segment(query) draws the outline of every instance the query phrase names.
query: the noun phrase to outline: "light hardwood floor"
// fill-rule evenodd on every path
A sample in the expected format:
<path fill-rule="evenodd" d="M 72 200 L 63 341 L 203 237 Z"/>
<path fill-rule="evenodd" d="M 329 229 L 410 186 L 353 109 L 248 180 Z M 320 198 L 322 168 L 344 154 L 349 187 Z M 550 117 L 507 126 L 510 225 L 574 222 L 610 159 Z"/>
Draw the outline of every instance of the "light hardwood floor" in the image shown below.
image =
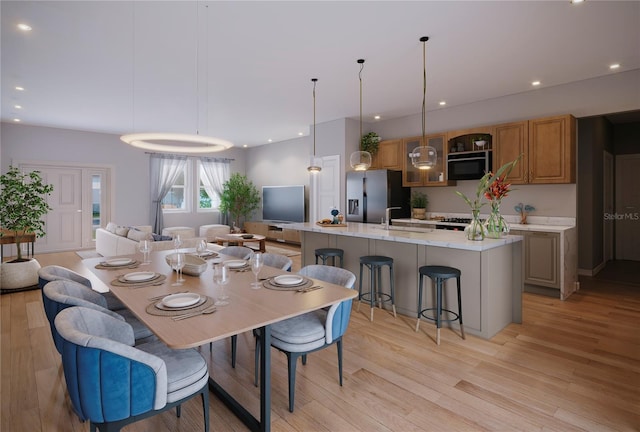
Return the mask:
<path fill-rule="evenodd" d="M 470 336 L 463 340 L 451 330 L 443 329 L 441 347 L 434 344 L 434 325 L 422 324 L 419 333 L 414 332 L 415 318 L 378 312 L 371 324 L 366 306 L 354 312 L 344 342 L 344 387 L 337 385 L 337 355 L 334 348 L 311 354 L 306 366 L 298 366 L 295 413 L 287 411 L 287 380 L 285 356 L 273 350 L 272 430 L 277 431 L 627 431 L 640 431 L 640 286 L 610 283 L 583 277 L 581 290 L 566 301 L 525 293 L 523 325 L 512 324 L 489 341 Z M 1 328 L 1 431 L 87 431 L 88 424 L 80 423 L 70 408 L 59 356 L 52 342 L 39 290 L 0 296 Z M 253 386 L 253 341 L 249 334 L 239 336 L 237 369 L 230 368 L 228 340 L 215 343 L 213 353 L 205 346 L 200 350 L 210 364 L 210 372 L 240 400 L 258 410 L 258 392 Z M 179 420 L 173 410 L 126 427 L 125 431 L 202 431 L 202 414 L 197 399 L 186 404 Z M 210 403 L 211 431 L 243 431 L 247 429 L 213 396 Z M 56 263 L 83 270 L 78 257 L 73 253 L 38 255 L 41 265 Z M 300 256 L 294 258 L 294 271 L 300 267 Z"/>

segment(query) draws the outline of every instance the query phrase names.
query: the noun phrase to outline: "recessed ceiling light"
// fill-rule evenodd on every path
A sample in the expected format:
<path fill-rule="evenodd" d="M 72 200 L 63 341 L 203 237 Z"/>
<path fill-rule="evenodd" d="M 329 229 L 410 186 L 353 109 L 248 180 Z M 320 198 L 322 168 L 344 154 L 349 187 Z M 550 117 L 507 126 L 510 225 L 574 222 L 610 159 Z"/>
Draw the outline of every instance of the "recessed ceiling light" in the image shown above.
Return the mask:
<path fill-rule="evenodd" d="M 249 146 L 246 144 L 244 144 L 243 147 L 246 148 Z"/>
<path fill-rule="evenodd" d="M 443 106 L 446 105 L 446 101 L 441 101 L 440 100 L 439 105 Z"/>
<path fill-rule="evenodd" d="M 270 143 L 274 140 L 271 139 L 266 140 Z"/>
<path fill-rule="evenodd" d="M 15 89 L 15 90 L 19 91 L 23 91 L 25 90 L 24 88 L 20 86 L 16 86 Z"/>
<path fill-rule="evenodd" d="M 22 109 L 22 106 L 20 105 L 14 105 L 14 108 L 17 109 Z"/>
<path fill-rule="evenodd" d="M 14 118 L 13 121 L 16 122 L 21 122 L 21 119 L 17 118 Z"/>
<path fill-rule="evenodd" d="M 303 136 L 303 132 L 298 132 L 298 136 Z"/>
<path fill-rule="evenodd" d="M 570 0 L 571 5 L 572 4 L 576 4 L 584 2 L 586 0 Z"/>
<path fill-rule="evenodd" d="M 32 29 L 32 27 L 24 23 L 20 23 L 17 25 L 18 29 L 19 29 L 23 31 L 31 31 Z"/>
<path fill-rule="evenodd" d="M 613 69 L 617 69 L 621 66 L 620 65 L 619 63 L 614 63 L 616 64 L 612 64 L 608 67 L 613 70 Z"/>
<path fill-rule="evenodd" d="M 538 86 L 542 83 L 539 81 L 533 81 L 531 84 L 534 86 Z"/>
<path fill-rule="evenodd" d="M 381 116 L 379 115 L 375 115 L 374 118 L 376 120 L 380 120 Z"/>

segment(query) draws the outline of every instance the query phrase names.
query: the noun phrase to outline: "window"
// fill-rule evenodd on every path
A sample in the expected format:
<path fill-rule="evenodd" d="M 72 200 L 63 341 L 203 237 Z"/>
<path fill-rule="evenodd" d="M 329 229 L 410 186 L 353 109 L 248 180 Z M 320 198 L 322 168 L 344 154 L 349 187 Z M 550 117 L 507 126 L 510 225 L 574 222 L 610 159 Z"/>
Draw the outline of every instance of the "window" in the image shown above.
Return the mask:
<path fill-rule="evenodd" d="M 213 192 L 213 188 L 207 185 L 206 175 L 202 164 L 198 161 L 198 181 L 199 185 L 198 192 L 198 210 L 215 210 L 219 208 L 220 202 L 220 198 L 219 194 L 214 191 Z"/>
<path fill-rule="evenodd" d="M 180 212 L 189 211 L 189 194 L 192 189 L 189 185 L 191 163 L 187 163 L 174 184 L 162 200 L 162 207 L 164 212 Z"/>

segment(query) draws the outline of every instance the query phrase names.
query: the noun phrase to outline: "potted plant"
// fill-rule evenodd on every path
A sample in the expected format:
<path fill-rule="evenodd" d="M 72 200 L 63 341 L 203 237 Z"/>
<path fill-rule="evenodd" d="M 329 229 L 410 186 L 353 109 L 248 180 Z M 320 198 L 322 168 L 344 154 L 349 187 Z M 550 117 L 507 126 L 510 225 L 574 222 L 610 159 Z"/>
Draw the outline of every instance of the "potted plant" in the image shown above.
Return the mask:
<path fill-rule="evenodd" d="M 426 209 L 428 202 L 427 195 L 422 192 L 418 191 L 414 191 L 411 196 L 411 200 L 410 201 L 412 209 L 412 217 L 416 219 L 420 219 L 422 220 L 426 219 Z"/>
<path fill-rule="evenodd" d="M 474 144 L 479 148 L 484 148 L 486 141 L 485 137 L 480 135 L 481 136 L 477 136 L 474 140 Z"/>
<path fill-rule="evenodd" d="M 23 173 L 15 167 L 10 166 L 9 171 L 0 177 L 0 225 L 2 229 L 0 235 L 5 236 L 9 235 L 14 238 L 17 249 L 17 258 L 4 264 L 11 264 L 11 268 L 3 264 L 1 285 L 3 289 L 20 288 L 37 284 L 37 270 L 40 266 L 35 259 L 23 259 L 21 244 L 24 234 L 33 234 L 37 237 L 45 236 L 43 216 L 47 214 L 51 209 L 47 202 L 46 198 L 53 190 L 53 186 L 44 183 L 38 171 L 33 171 L 29 173 Z"/>
<path fill-rule="evenodd" d="M 373 156 L 377 153 L 379 147 L 379 143 L 381 139 L 376 132 L 370 132 L 362 136 L 360 146 L 361 150 L 368 152 Z"/>
<path fill-rule="evenodd" d="M 252 182 L 247 179 L 247 177 L 238 173 L 231 174 L 230 179 L 223 184 L 223 190 L 220 197 L 220 211 L 225 212 L 229 212 L 234 221 L 234 227 L 240 226 L 240 217 L 246 217 L 259 208 L 260 200 L 260 196 L 259 192 Z"/>

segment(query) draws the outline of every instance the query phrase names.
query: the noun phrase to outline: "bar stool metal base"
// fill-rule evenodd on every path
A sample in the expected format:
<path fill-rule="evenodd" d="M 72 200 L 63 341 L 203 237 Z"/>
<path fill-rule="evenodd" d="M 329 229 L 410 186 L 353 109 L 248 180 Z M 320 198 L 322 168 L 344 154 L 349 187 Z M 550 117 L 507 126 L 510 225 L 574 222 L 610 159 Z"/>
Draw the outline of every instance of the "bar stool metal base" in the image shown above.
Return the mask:
<path fill-rule="evenodd" d="M 322 265 L 326 265 L 326 261 L 330 258 L 332 258 L 332 262 L 334 267 L 336 264 L 336 256 L 340 261 L 339 267 L 343 268 L 343 260 L 344 252 L 342 249 L 334 248 L 320 248 L 315 250 L 315 263 L 318 264 L 318 258 L 322 259 Z"/>
<path fill-rule="evenodd" d="M 370 321 L 373 323 L 374 303 L 378 303 L 378 307 L 382 310 L 382 304 L 386 302 L 391 302 L 392 310 L 394 318 L 397 317 L 395 304 L 394 285 L 393 258 L 382 256 L 362 256 L 360 260 L 359 294 L 357 310 L 359 312 L 362 299 L 370 304 Z M 389 266 L 390 282 L 390 293 L 381 292 L 381 280 L 382 266 Z M 369 292 L 362 293 L 363 266 L 366 266 L 370 272 L 370 278 L 369 282 L 370 286 Z"/>
<path fill-rule="evenodd" d="M 440 346 L 440 330 L 443 322 L 448 322 L 459 321 L 461 335 L 462 339 L 466 339 L 462 318 L 460 270 L 452 267 L 442 266 L 422 266 L 419 270 L 420 276 L 418 290 L 418 311 L 415 331 L 417 332 L 419 328 L 421 317 L 435 322 L 437 327 L 436 336 L 436 343 Z M 442 307 L 442 288 L 443 282 L 450 278 L 456 277 L 457 283 L 458 313 Z M 422 300 L 423 282 L 424 276 L 429 277 L 435 283 L 436 295 L 436 307 L 421 309 L 422 305 Z M 443 311 L 454 317 L 446 319 L 442 318 Z M 426 314 L 431 311 L 435 311 L 435 318 Z"/>

